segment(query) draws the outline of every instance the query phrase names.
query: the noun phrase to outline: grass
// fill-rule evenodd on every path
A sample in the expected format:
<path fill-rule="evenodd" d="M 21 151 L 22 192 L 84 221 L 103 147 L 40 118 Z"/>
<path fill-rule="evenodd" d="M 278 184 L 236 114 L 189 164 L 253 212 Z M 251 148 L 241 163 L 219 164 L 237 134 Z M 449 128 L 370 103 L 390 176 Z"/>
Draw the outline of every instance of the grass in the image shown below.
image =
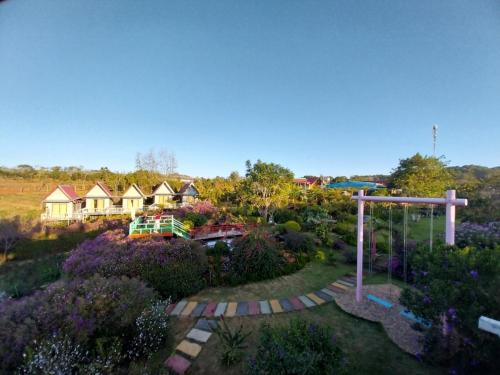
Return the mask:
<path fill-rule="evenodd" d="M 239 317 L 227 319 L 228 324 L 233 328 L 243 324 L 244 330 L 252 333 L 247 340 L 248 348 L 246 354 L 247 358 L 255 353 L 259 342 L 259 327 L 264 323 L 275 325 L 287 325 L 290 319 L 299 317 L 318 324 L 328 325 L 333 328 L 337 341 L 348 358 L 348 374 L 375 374 L 435 375 L 443 373 L 441 369 L 432 367 L 422 363 L 399 349 L 386 335 L 382 327 L 378 324 L 359 319 L 345 313 L 334 302 L 309 310 L 268 316 L 246 317 Z M 196 374 L 240 374 L 244 372 L 245 361 L 230 368 L 226 368 L 220 364 L 219 359 L 220 344 L 214 335 L 204 346 L 199 356 L 193 363 L 191 373 Z M 194 323 L 191 319 L 175 319 L 175 343 L 180 342 Z"/>
<path fill-rule="evenodd" d="M 27 220 L 32 219 L 38 219 L 42 211 L 42 207 L 41 203 L 47 194 L 46 192 L 6 192 L 2 191 L 0 194 L 0 218 L 7 218 L 19 215 L 23 219 Z"/>

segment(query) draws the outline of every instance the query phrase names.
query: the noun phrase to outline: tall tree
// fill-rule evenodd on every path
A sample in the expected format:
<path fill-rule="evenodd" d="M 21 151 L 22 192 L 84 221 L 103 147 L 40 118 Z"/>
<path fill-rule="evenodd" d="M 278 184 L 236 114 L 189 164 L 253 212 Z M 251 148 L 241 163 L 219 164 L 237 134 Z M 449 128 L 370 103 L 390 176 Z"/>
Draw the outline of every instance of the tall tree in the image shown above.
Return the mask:
<path fill-rule="evenodd" d="M 418 153 L 411 157 L 406 159 L 401 159 L 399 165 L 394 171 L 391 176 L 391 181 L 394 187 L 401 189 L 405 195 L 420 197 L 423 196 L 443 196 L 444 192 L 452 183 L 452 179 L 442 159 L 434 157 L 423 156 Z"/>
<path fill-rule="evenodd" d="M 262 217 L 266 220 L 275 209 L 284 205 L 288 202 L 289 193 L 293 185 L 293 173 L 288 169 L 278 164 L 270 163 L 266 163 L 259 160 L 252 165 L 250 161 L 245 162 L 247 169 L 245 178 L 242 184 L 242 193 L 245 199 L 249 204 L 257 209 Z"/>

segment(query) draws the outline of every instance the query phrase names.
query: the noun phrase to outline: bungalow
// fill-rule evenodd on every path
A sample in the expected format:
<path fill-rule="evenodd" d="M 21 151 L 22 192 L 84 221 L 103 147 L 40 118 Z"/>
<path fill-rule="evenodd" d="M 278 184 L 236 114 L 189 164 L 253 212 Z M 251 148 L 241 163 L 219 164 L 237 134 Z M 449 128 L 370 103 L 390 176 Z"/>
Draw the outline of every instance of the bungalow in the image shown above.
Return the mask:
<path fill-rule="evenodd" d="M 157 186 L 154 190 L 152 194 L 154 200 L 153 203 L 154 205 L 169 206 L 170 206 L 172 201 L 173 201 L 175 195 L 174 191 L 166 181 L 163 181 L 162 183 Z"/>
<path fill-rule="evenodd" d="M 144 206 L 144 200 L 146 197 L 137 185 L 137 184 L 133 183 L 127 190 L 123 195 L 122 198 L 123 211 L 126 212 L 142 210 Z"/>
<path fill-rule="evenodd" d="M 181 205 L 187 205 L 192 204 L 198 201 L 199 193 L 199 192 L 195 186 L 192 182 L 188 182 L 184 184 L 176 195 L 176 197 Z"/>
<path fill-rule="evenodd" d="M 41 217 L 42 220 L 74 220 L 79 219 L 82 201 L 82 200 L 77 194 L 73 187 L 74 186 L 60 184 L 43 200 L 44 212 Z"/>
<path fill-rule="evenodd" d="M 104 213 L 108 211 L 113 206 L 112 195 L 111 191 L 105 184 L 101 182 L 97 182 L 92 188 L 85 196 L 85 211 L 89 213 Z"/>
<path fill-rule="evenodd" d="M 295 178 L 293 181 L 296 185 L 306 190 L 311 188 L 315 186 L 320 187 L 323 185 L 323 180 L 319 177 L 310 176 L 306 177 L 300 178 Z"/>

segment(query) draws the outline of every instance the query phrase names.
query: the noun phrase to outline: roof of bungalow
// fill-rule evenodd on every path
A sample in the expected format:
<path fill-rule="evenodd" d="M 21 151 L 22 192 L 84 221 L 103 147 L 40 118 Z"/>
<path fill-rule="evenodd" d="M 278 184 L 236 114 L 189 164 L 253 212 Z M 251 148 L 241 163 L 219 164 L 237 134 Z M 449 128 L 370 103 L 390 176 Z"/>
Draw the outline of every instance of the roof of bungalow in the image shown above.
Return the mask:
<path fill-rule="evenodd" d="M 48 199 L 52 194 L 58 190 L 60 191 L 66 196 L 69 201 L 73 202 L 77 200 L 81 199 L 78 195 L 74 189 L 74 187 L 70 185 L 59 184 L 52 190 L 50 194 L 48 194 L 44 200 L 44 202 L 53 201 L 60 201 L 60 199 L 52 199 L 50 200 Z"/>
<path fill-rule="evenodd" d="M 134 183 L 126 190 L 122 197 L 123 198 L 135 198 L 137 197 L 146 198 L 146 197 L 137 184 Z M 137 195 L 129 194 L 132 188 L 133 189 L 137 192 Z"/>
<path fill-rule="evenodd" d="M 327 184 L 326 187 L 328 188 L 335 189 L 339 189 L 339 188 L 343 189 L 356 188 L 360 189 L 364 188 L 373 189 L 384 188 L 385 186 L 379 183 L 363 181 L 342 181 L 344 182 L 339 182 Z"/>
<path fill-rule="evenodd" d="M 194 183 L 190 182 L 188 182 L 184 184 L 178 192 L 177 195 L 193 195 L 191 194 L 186 193 L 189 189 L 190 187 L 194 189 L 195 191 L 195 195 L 198 195 L 199 193 L 199 192 L 195 186 Z"/>
<path fill-rule="evenodd" d="M 308 182 L 306 178 L 294 178 L 294 183 L 303 184 L 307 184 Z"/>
<path fill-rule="evenodd" d="M 95 197 L 95 195 L 89 195 L 92 190 L 97 186 L 110 198 L 114 197 L 113 196 L 111 191 L 104 182 L 97 181 L 95 185 L 89 191 L 85 196 L 85 197 L 92 198 L 90 197 Z"/>
<path fill-rule="evenodd" d="M 174 195 L 175 193 L 174 191 L 169 184 L 165 181 L 163 181 L 155 188 L 152 194 L 153 196 L 156 195 Z M 162 187 L 166 188 L 167 192 L 163 192 L 161 191 Z"/>
<path fill-rule="evenodd" d="M 317 183 L 320 179 L 319 177 L 312 176 L 304 178 L 306 179 L 308 184 L 312 184 Z"/>

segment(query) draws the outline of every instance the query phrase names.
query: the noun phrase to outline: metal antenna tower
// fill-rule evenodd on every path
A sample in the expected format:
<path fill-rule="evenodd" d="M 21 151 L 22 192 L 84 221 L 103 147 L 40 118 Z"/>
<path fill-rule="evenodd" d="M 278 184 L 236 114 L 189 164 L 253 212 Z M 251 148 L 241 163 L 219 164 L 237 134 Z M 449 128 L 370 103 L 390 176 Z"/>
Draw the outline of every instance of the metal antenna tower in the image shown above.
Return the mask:
<path fill-rule="evenodd" d="M 433 155 L 435 158 L 436 154 L 436 148 L 437 134 L 438 126 L 434 124 L 432 128 L 433 136 Z"/>

